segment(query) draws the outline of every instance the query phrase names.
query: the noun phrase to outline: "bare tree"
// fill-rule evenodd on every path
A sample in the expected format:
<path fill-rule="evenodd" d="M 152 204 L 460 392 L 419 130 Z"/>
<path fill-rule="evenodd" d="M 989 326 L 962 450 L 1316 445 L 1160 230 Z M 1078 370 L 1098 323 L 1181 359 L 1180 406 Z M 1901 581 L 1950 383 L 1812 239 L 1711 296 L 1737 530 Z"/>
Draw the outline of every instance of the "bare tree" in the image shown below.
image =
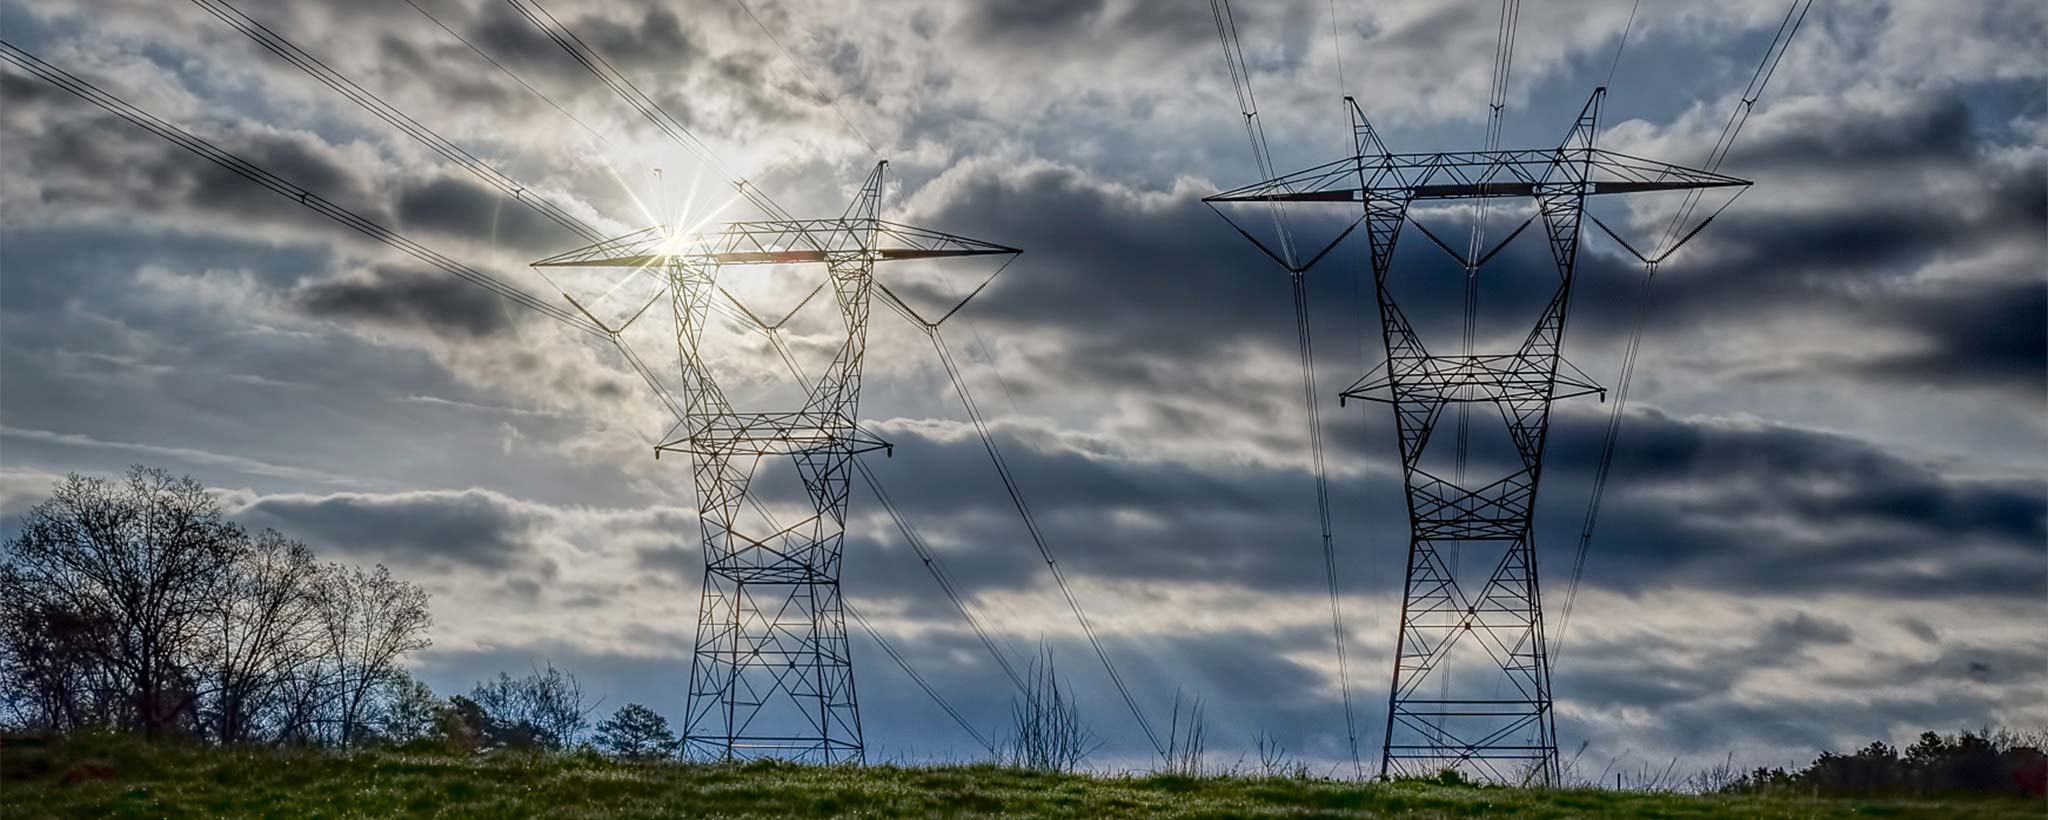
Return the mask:
<path fill-rule="evenodd" d="M 510 746 L 531 746 L 552 750 L 567 748 L 578 742 L 589 724 L 589 717 L 599 704 L 586 702 L 578 678 L 549 664 L 543 669 L 536 669 L 528 676 L 515 679 L 502 672 L 496 679 L 479 683 L 469 697 L 485 712 L 492 741 Z"/>
<path fill-rule="evenodd" d="M 379 722 L 380 730 L 385 742 L 400 743 L 431 737 L 436 731 L 441 713 L 448 707 L 426 684 L 403 670 L 399 670 L 392 677 L 391 681 L 385 688 L 384 701 Z"/>
<path fill-rule="evenodd" d="M 431 625 L 427 594 L 417 585 L 393 579 L 381 563 L 372 573 L 335 564 L 324 571 L 316 597 L 322 629 L 324 665 L 333 687 L 328 704 L 334 722 L 335 742 L 344 747 L 355 744 L 362 734 L 375 696 L 398 672 L 397 662 L 405 653 L 428 647 L 432 643 L 425 633 Z"/>
<path fill-rule="evenodd" d="M 0 718 L 17 725 L 61 731 L 101 725 L 156 734 L 175 727 L 233 743 L 266 736 L 285 741 L 352 743 L 387 689 L 403 653 L 428 646 L 426 595 L 417 586 L 394 580 L 381 565 L 373 572 L 318 564 L 307 547 L 269 530 L 254 538 L 224 517 L 215 499 L 194 480 L 136 466 L 121 482 L 70 476 L 28 514 L 0 564 Z"/>
<path fill-rule="evenodd" d="M 271 715 L 269 734 L 276 742 L 289 745 L 319 745 L 327 740 L 321 730 L 323 710 L 332 698 L 333 679 L 328 666 L 324 661 L 303 666 L 298 673 L 283 681 L 277 692 Z M 323 654 L 325 644 L 320 644 Z"/>
<path fill-rule="evenodd" d="M 4 705 L 9 726 L 48 731 L 66 731 L 83 727 L 114 724 L 116 715 L 129 701 L 119 696 L 120 688 L 108 675 L 110 667 L 101 662 L 97 648 L 107 642 L 103 625 L 67 609 L 31 599 L 20 588 L 21 581 L 15 566 L 0 564 L 0 705 Z"/>
<path fill-rule="evenodd" d="M 111 715 L 115 722 L 155 734 L 191 721 L 198 695 L 191 668 L 203 624 L 249 542 L 238 526 L 224 519 L 217 502 L 196 481 L 137 466 L 119 483 L 72 475 L 58 485 L 50 499 L 31 509 L 18 536 L 9 541 L 4 583 L 6 620 L 15 625 L 74 626 L 42 634 L 78 643 L 26 663 L 49 673 L 84 660 L 99 668 L 84 672 L 116 687 L 124 703 Z M 62 711 L 80 706 L 79 691 L 45 678 L 51 706 Z"/>
<path fill-rule="evenodd" d="M 322 569 L 306 545 L 288 539 L 274 531 L 264 531 L 233 570 L 208 619 L 204 656 L 210 694 L 205 712 L 211 733 L 222 743 L 250 740 L 260 711 L 274 707 L 293 677 L 307 670 L 319 657 L 318 631 L 321 625 L 318 592 Z"/>

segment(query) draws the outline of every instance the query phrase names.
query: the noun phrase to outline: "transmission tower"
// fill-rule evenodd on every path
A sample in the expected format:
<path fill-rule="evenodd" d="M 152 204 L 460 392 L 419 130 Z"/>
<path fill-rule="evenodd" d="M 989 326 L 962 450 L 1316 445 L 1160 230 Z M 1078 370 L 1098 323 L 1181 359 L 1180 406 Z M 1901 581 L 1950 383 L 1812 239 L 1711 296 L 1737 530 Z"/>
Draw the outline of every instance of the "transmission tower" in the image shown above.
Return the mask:
<path fill-rule="evenodd" d="M 1398 155 L 1387 150 L 1355 102 L 1347 97 L 1354 155 L 1207 198 L 1210 203 L 1261 203 L 1276 209 L 1291 203 L 1346 203 L 1362 209 L 1371 269 L 1386 360 L 1340 395 L 1388 404 L 1394 412 L 1410 528 L 1403 603 L 1383 741 L 1382 775 L 1432 774 L 1447 768 L 1468 769 L 1495 779 L 1555 783 L 1559 777 L 1556 735 L 1532 522 L 1553 400 L 1604 392 L 1560 356 L 1588 196 L 1747 186 L 1745 180 L 1595 148 L 1602 89 L 1596 89 L 1557 148 Z M 1555 287 L 1521 344 L 1511 351 L 1454 355 L 1431 354 L 1388 288 L 1395 246 L 1405 224 L 1412 224 L 1468 271 L 1482 266 L 1539 219 L 1555 266 Z M 1444 410 L 1453 405 L 1490 406 L 1498 410 L 1518 460 L 1506 475 L 1447 479 L 1423 468 L 1422 455 Z M 1535 213 L 1491 249 L 1470 259 L 1411 219 L 1409 208 L 1416 201 L 1494 199 L 1532 197 Z M 1499 668 L 1496 677 L 1460 676 L 1458 689 L 1445 692 L 1426 688 L 1450 651 L 1462 644 L 1473 644 Z M 1464 548 L 1464 557 L 1482 556 L 1493 568 L 1476 595 L 1468 593 L 1447 553 Z M 1238 229 L 1275 260 L 1286 260 L 1251 231 Z"/>
<path fill-rule="evenodd" d="M 661 278 L 673 315 L 681 377 L 678 426 L 654 449 L 690 455 L 699 501 L 705 568 L 684 730 L 686 752 L 696 758 L 782 757 L 824 763 L 863 760 L 863 741 L 839 582 L 853 458 L 891 446 L 857 426 L 858 400 L 876 263 L 1015 254 L 1017 249 L 878 219 L 885 163 L 878 164 L 842 216 L 835 219 L 781 219 L 731 223 L 698 235 L 684 237 L 659 226 L 535 262 L 537 268 L 614 268 L 628 278 L 651 272 Z M 847 334 L 831 363 L 809 383 L 800 409 L 742 413 L 732 407 L 698 351 L 710 311 L 730 295 L 719 282 L 727 267 L 821 265 Z M 761 465 L 772 456 L 791 458 L 812 508 L 808 517 L 780 526 L 749 492 Z"/>

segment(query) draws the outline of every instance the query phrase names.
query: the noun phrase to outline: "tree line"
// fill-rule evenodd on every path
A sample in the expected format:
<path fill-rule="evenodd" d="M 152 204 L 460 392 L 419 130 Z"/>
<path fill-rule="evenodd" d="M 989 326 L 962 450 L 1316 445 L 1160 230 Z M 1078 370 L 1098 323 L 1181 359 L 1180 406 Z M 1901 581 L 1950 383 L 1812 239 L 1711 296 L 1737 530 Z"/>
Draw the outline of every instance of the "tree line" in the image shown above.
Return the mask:
<path fill-rule="evenodd" d="M 662 715 L 640 704 L 627 704 L 593 727 L 595 709 L 574 675 L 549 665 L 517 678 L 503 672 L 445 700 L 403 668 L 404 657 L 431 645 L 428 593 L 378 565 L 370 568 L 323 562 L 304 544 L 270 529 L 252 533 L 226 517 L 216 497 L 191 478 L 135 466 L 120 481 L 70 475 L 27 513 L 0 562 L 0 729 L 53 733 L 106 730 L 234 744 L 267 743 L 352 748 L 392 745 L 459 753 L 493 750 L 561 751 L 590 748 L 636 762 L 677 758 L 682 745 Z M 2040 738 L 1985 732 L 1946 737 L 1930 732 L 1902 750 L 1878 742 L 1851 754 L 1825 753 L 1803 769 L 1726 770 L 1698 787 L 1705 791 L 1810 793 L 1836 795 L 1991 793 L 2041 794 L 2048 785 L 2048 762 Z M 1073 771 L 1096 745 L 1046 654 L 1032 670 L 1033 688 L 1014 711 L 1010 737 L 998 756 L 1008 766 Z M 1200 705 L 1189 722 L 1179 765 L 1193 774 L 1202 756 Z M 1261 738 L 1261 759 L 1274 771 Z"/>
<path fill-rule="evenodd" d="M 104 728 L 156 736 L 184 735 L 226 742 L 288 742 L 352 747 L 376 731 L 408 679 L 399 664 L 405 655 L 430 645 L 428 596 L 419 586 L 395 578 L 381 565 L 370 569 L 320 561 L 306 545 L 271 530 L 251 532 L 225 517 L 217 499 L 195 480 L 137 466 L 118 481 L 71 475 L 27 513 L 0 566 L 0 710 L 16 728 L 61 732 Z"/>
<path fill-rule="evenodd" d="M 138 465 L 117 481 L 71 474 L 27 514 L 0 561 L 0 725 L 10 730 L 49 733 L 111 731 L 235 744 L 293 744 L 346 748 L 409 745 L 464 752 L 486 749 L 568 750 L 594 739 L 603 750 L 626 759 L 673 757 L 680 745 L 660 714 L 631 703 L 591 730 L 592 705 L 574 676 L 550 666 L 516 678 L 504 673 L 444 700 L 403 668 L 406 655 L 431 646 L 429 596 L 420 586 L 393 577 L 387 568 L 323 562 L 305 544 L 272 530 L 252 532 L 227 518 L 216 497 L 193 479 Z"/>
<path fill-rule="evenodd" d="M 1825 752 L 1804 768 L 1759 767 L 1723 786 L 1722 791 L 1749 793 L 1798 793 L 1831 796 L 1932 796 L 1960 794 L 2030 796 L 2048 795 L 2048 754 L 2043 753 L 2044 736 L 2029 737 L 2002 730 L 1974 732 L 1964 731 L 1951 737 L 1925 731 L 1914 743 L 1901 749 L 1878 741 L 1852 753 Z"/>

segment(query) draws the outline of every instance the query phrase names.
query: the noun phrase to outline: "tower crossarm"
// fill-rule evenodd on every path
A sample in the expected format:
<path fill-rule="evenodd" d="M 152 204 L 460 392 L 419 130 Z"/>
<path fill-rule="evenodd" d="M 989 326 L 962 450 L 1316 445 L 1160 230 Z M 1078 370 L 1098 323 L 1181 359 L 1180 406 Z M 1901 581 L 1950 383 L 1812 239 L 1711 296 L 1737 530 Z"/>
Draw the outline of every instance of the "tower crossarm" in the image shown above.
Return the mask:
<path fill-rule="evenodd" d="M 591 278 L 608 296 L 629 281 L 665 287 L 674 320 L 681 400 L 668 403 L 681 420 L 654 450 L 687 454 L 698 495 L 698 519 L 705 564 L 682 738 L 685 755 L 717 760 L 772 755 L 829 763 L 863 759 L 864 747 L 839 582 L 856 456 L 891 446 L 856 423 L 871 304 L 879 262 L 1018 254 L 1018 249 L 879 218 L 886 163 L 880 163 L 837 218 L 738 221 L 702 231 L 657 226 L 595 243 L 532 263 L 538 269 L 599 268 Z M 819 293 L 826 293 L 845 334 L 828 364 L 809 375 L 795 374 L 806 390 L 802 407 L 768 412 L 735 411 L 698 349 L 717 297 L 723 297 L 771 337 Z M 826 276 L 780 322 L 768 324 L 721 285 L 719 276 L 741 266 L 822 265 Z M 763 504 L 755 484 L 765 463 L 790 467 L 812 509 L 780 524 L 788 513 Z M 593 318 L 623 344 L 622 331 Z"/>
<path fill-rule="evenodd" d="M 1360 202 L 1525 197 L 1564 187 L 1551 172 L 1559 165 L 1580 165 L 1585 169 L 1584 194 L 1589 196 L 1749 186 L 1748 180 L 1598 148 L 1558 148 L 1463 152 L 1360 155 L 1346 157 L 1266 181 L 1209 196 L 1206 202 Z M 1568 185 L 1576 194 L 1580 183 L 1575 179 Z"/>
<path fill-rule="evenodd" d="M 824 411 L 749 413 L 730 412 L 695 414 L 690 418 L 689 432 L 657 444 L 657 452 L 677 452 L 717 456 L 744 456 L 793 455 L 826 451 L 853 454 L 890 449 L 890 444 L 860 429 L 842 413 Z"/>
<path fill-rule="evenodd" d="M 648 228 L 534 262 L 534 267 L 646 267 L 671 262 L 709 266 L 812 264 L 861 260 L 878 262 L 1018 254 L 1019 249 L 924 228 L 872 218 L 772 220 L 727 223 L 715 231 L 693 234 L 675 233 L 661 227 Z"/>
<path fill-rule="evenodd" d="M 1298 276 L 1363 224 L 1368 244 L 1368 281 L 1378 306 L 1384 359 L 1339 396 L 1382 403 L 1392 409 L 1409 524 L 1409 546 L 1382 751 L 1382 775 L 1432 775 L 1453 768 L 1497 779 L 1556 784 L 1562 777 L 1535 547 L 1538 488 L 1555 400 L 1605 391 L 1562 355 L 1588 197 L 1746 187 L 1748 180 L 1596 147 L 1604 89 L 1596 87 L 1555 148 L 1427 153 L 1391 153 L 1354 100 L 1346 98 L 1353 140 L 1352 155 L 1207 197 L 1203 200 L 1259 249 Z M 1549 297 L 1517 349 L 1484 353 L 1471 352 L 1477 308 L 1476 272 L 1531 227 L 1556 267 Z M 1435 355 L 1402 308 L 1389 281 L 1399 236 L 1408 224 L 1460 262 L 1467 281 L 1464 355 Z M 1358 220 L 1302 265 L 1232 218 L 1224 204 L 1340 203 L 1359 210 Z M 1411 217 L 1410 206 L 1418 200 L 1486 200 L 1533 198 L 1533 215 L 1481 253 L 1485 209 L 1478 210 L 1469 247 L 1461 253 Z M 1491 404 L 1518 461 L 1504 477 L 1466 476 L 1471 404 Z M 1444 478 L 1424 468 L 1434 432 L 1452 406 L 1458 411 L 1454 478 Z M 1461 670 L 1455 688 L 1446 663 L 1480 668 L 1485 680 Z M 1287 208 L 1273 210 L 1276 232 L 1287 238 Z M 1469 583 L 1491 564 L 1475 596 Z"/>
<path fill-rule="evenodd" d="M 1402 368 L 1399 375 L 1381 368 L 1357 381 L 1340 394 L 1342 399 L 1381 402 L 1506 402 L 1552 400 L 1605 393 L 1605 389 L 1591 382 L 1553 371 L 1548 362 L 1526 353 L 1461 356 L 1423 355 L 1413 366 Z"/>

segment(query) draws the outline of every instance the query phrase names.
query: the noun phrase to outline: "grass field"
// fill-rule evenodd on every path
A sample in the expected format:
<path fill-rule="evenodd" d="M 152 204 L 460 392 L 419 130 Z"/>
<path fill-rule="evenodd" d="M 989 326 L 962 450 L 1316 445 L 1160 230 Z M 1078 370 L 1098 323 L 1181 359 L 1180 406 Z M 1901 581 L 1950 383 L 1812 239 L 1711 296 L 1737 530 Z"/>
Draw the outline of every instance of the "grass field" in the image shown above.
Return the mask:
<path fill-rule="evenodd" d="M 383 817 L 388 816 L 597 818 L 628 817 L 805 818 L 1095 818 L 1433 818 L 1471 816 L 1538 817 L 1734 817 L 1765 818 L 1932 817 L 2043 818 L 2040 801 L 1999 800 L 1935 801 L 1720 797 L 1582 790 L 1553 791 L 1234 777 L 1046 775 L 990 766 L 923 767 L 817 767 L 772 763 L 627 765 L 588 756 L 476 758 L 375 752 L 344 754 L 263 749 L 229 750 L 95 738 L 59 741 L 0 739 L 0 817 L 19 818 Z"/>

